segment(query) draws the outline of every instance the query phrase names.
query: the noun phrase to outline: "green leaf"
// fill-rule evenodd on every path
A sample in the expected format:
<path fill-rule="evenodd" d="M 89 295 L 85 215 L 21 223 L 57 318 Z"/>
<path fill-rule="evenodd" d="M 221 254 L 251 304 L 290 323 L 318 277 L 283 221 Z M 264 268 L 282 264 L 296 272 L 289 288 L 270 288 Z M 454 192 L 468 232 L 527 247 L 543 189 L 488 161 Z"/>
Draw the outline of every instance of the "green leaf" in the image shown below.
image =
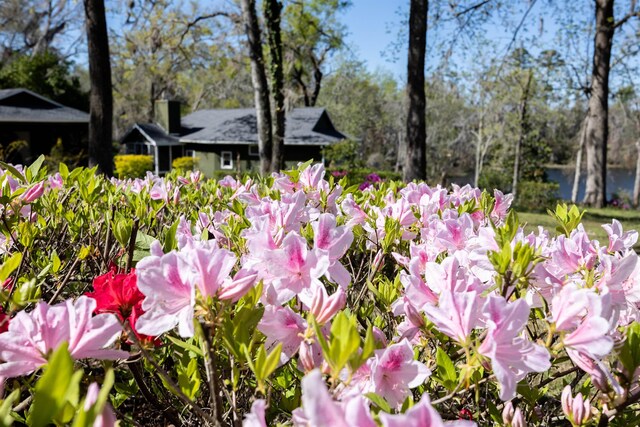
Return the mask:
<path fill-rule="evenodd" d="M 439 346 L 436 353 L 437 371 L 437 376 L 433 379 L 437 379 L 447 390 L 452 391 L 456 388 L 458 377 L 455 366 L 450 358 Z"/>
<path fill-rule="evenodd" d="M 14 420 L 11 414 L 13 403 L 19 399 L 20 395 L 20 389 L 16 389 L 5 399 L 4 399 L 0 405 L 0 427 L 7 427 L 12 425 Z"/>
<path fill-rule="evenodd" d="M 165 335 L 166 339 L 167 338 L 176 345 L 188 351 L 192 352 L 198 356 L 200 357 L 204 357 L 204 353 L 203 353 L 202 349 L 188 342 L 182 341 L 176 338 L 169 335 Z"/>
<path fill-rule="evenodd" d="M 59 170 L 60 176 L 64 179 L 62 180 L 66 180 L 69 175 L 69 170 L 66 164 L 62 163 L 60 163 L 59 166 Z"/>
<path fill-rule="evenodd" d="M 27 177 L 31 183 L 33 181 L 38 177 L 38 174 L 45 159 L 45 155 L 41 155 L 28 167 L 27 172 Z"/>
<path fill-rule="evenodd" d="M 188 362 L 186 367 L 181 364 L 178 367 L 178 384 L 182 392 L 191 399 L 195 398 L 200 388 L 201 380 L 198 368 L 198 363 L 197 359 L 189 359 L 187 356 Z"/>
<path fill-rule="evenodd" d="M 45 426 L 53 422 L 65 407 L 69 400 L 78 402 L 78 394 L 77 384 L 72 384 L 72 381 L 79 381 L 78 374 L 74 375 L 73 368 L 73 361 L 68 351 L 66 343 L 62 343 L 54 352 L 51 356 L 42 376 L 35 386 L 33 403 L 27 419 L 29 425 L 35 427 Z"/>
<path fill-rule="evenodd" d="M 4 281 L 8 279 L 11 274 L 18 268 L 22 259 L 22 254 L 19 252 L 17 252 L 12 255 L 4 262 L 0 268 L 0 281 Z"/>
<path fill-rule="evenodd" d="M 4 169 L 9 170 L 15 177 L 20 179 L 20 180 L 24 182 L 28 181 L 26 179 L 13 165 L 0 161 L 0 166 Z"/>
<path fill-rule="evenodd" d="M 391 407 L 390 406 L 384 398 L 377 394 L 372 392 L 368 393 L 366 393 L 365 396 L 366 397 L 379 408 L 384 411 L 388 413 L 392 412 L 391 411 Z"/>
<path fill-rule="evenodd" d="M 176 233 L 180 222 L 180 220 L 176 220 L 171 227 L 169 227 L 165 233 L 164 240 L 163 249 L 164 253 L 168 253 L 177 247 Z"/>
<path fill-rule="evenodd" d="M 263 366 L 261 375 L 263 379 L 268 378 L 277 368 L 279 364 L 282 348 L 282 343 L 278 343 L 278 344 L 269 354 L 266 358 Z"/>

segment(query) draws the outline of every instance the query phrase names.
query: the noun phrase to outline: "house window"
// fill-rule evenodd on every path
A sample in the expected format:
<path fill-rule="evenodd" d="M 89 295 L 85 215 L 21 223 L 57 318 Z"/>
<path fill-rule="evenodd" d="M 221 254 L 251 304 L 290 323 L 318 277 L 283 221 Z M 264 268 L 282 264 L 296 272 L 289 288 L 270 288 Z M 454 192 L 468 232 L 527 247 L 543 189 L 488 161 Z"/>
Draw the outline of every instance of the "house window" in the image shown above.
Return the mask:
<path fill-rule="evenodd" d="M 232 152 L 230 151 L 222 151 L 221 154 L 221 169 L 233 169 L 233 161 Z"/>
<path fill-rule="evenodd" d="M 128 144 L 127 154 L 148 154 L 149 152 L 147 144 L 140 142 L 136 142 Z"/>
<path fill-rule="evenodd" d="M 249 145 L 249 155 L 252 157 L 259 157 L 259 150 L 258 145 Z"/>

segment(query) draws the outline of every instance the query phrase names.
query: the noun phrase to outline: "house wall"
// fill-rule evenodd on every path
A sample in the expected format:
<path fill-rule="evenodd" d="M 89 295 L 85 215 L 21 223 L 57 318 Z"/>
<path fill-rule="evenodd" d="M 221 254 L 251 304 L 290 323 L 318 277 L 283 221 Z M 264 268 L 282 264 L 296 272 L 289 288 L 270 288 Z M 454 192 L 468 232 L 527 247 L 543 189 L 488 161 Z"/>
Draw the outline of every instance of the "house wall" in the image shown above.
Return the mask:
<path fill-rule="evenodd" d="M 259 157 L 250 155 L 249 150 L 249 145 L 225 145 L 187 144 L 185 150 L 193 150 L 195 154 L 199 159 L 199 164 L 198 169 L 202 171 L 207 177 L 213 177 L 219 171 L 224 171 L 232 174 L 246 172 L 255 172 L 259 170 Z M 321 162 L 322 158 L 320 147 L 314 146 L 285 146 L 285 165 L 287 169 L 294 167 L 300 162 L 304 162 L 313 159 L 314 161 Z M 233 164 L 231 169 L 224 169 L 221 167 L 222 153 L 226 151 L 231 153 Z"/>
<path fill-rule="evenodd" d="M 60 139 L 66 152 L 70 154 L 79 154 L 83 149 L 86 154 L 88 142 L 88 124 L 61 124 L 39 123 L 2 123 L 0 126 L 0 143 L 4 149 L 5 159 L 12 163 L 29 163 L 36 159 L 41 154 L 49 155 L 52 147 L 56 144 L 57 140 Z M 13 153 L 8 153 L 8 147 L 13 141 L 24 140 L 28 142 L 30 146 Z"/>

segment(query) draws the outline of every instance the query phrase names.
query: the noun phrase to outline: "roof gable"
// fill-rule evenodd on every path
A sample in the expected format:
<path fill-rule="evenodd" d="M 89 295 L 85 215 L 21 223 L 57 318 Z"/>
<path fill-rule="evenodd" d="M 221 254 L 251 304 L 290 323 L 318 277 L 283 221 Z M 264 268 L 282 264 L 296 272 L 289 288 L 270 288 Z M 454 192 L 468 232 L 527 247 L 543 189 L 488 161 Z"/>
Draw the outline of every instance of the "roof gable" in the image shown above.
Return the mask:
<path fill-rule="evenodd" d="M 184 142 L 208 143 L 245 144 L 257 144 L 258 140 L 257 122 L 255 109 L 250 108 L 246 109 L 223 109 L 201 110 L 185 116 L 182 120 L 182 130 L 180 140 Z M 344 135 L 336 130 L 324 108 L 297 108 L 287 113 L 285 128 L 285 145 L 326 145 L 344 139 Z"/>
<path fill-rule="evenodd" d="M 65 106 L 35 93 L 26 89 L 19 88 L 17 89 L 8 89 L 0 90 L 0 122 L 39 123 L 88 123 L 89 119 L 89 115 L 79 110 Z"/>

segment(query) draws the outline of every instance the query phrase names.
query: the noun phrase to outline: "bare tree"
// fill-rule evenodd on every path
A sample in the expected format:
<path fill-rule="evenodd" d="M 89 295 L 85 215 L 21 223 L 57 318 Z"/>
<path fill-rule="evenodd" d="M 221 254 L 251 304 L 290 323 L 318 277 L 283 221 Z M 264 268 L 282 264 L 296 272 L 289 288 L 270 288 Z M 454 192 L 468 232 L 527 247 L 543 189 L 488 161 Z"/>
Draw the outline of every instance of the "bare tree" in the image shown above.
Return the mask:
<path fill-rule="evenodd" d="M 410 6 L 409 29 L 408 74 L 407 92 L 409 103 L 407 119 L 407 137 L 405 161 L 403 171 L 403 177 L 405 181 L 420 180 L 426 179 L 426 122 L 425 118 L 426 110 L 425 87 L 425 63 L 428 5 L 428 0 L 411 0 Z"/>
<path fill-rule="evenodd" d="M 89 70 L 91 87 L 90 94 L 89 152 L 89 166 L 98 166 L 99 171 L 108 176 L 113 175 L 112 130 L 113 103 L 110 59 L 107 26 L 106 21 L 104 0 L 84 0 L 89 60 Z"/>

